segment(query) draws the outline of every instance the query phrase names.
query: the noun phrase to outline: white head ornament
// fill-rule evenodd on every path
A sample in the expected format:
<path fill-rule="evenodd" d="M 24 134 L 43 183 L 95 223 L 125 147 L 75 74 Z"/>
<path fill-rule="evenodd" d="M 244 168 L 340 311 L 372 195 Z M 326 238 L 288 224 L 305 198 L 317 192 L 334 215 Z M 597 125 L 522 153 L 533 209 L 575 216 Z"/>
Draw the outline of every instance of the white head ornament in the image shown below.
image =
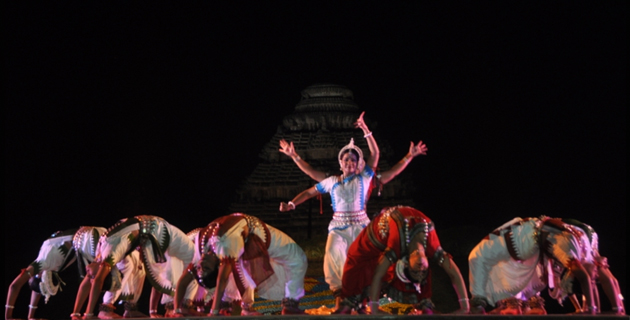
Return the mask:
<path fill-rule="evenodd" d="M 342 158 L 344 153 L 345 153 L 350 150 L 354 150 L 358 154 L 358 158 L 357 169 L 359 172 L 362 171 L 365 165 L 365 161 L 364 160 L 362 151 L 359 147 L 354 144 L 354 142 L 353 138 L 351 138 L 350 143 L 342 148 L 339 153 L 338 156 L 338 160 L 341 167 L 343 167 Z"/>

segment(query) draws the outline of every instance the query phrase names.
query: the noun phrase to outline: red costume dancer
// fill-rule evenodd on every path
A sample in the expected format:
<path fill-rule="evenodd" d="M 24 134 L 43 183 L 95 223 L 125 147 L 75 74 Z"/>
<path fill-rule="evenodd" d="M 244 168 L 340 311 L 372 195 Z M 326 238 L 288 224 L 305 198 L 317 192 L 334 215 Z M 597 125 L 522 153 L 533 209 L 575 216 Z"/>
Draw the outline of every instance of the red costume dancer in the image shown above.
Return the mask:
<path fill-rule="evenodd" d="M 398 206 L 383 209 L 359 235 L 349 248 L 342 279 L 342 295 L 345 299 L 339 313 L 349 313 L 352 308 L 362 311 L 360 303 L 365 297 L 369 297 L 372 315 L 378 311 L 378 300 L 382 293 L 399 302 L 415 304 L 417 312 L 432 313 L 434 306 L 430 299 L 432 294 L 428 258 L 443 267 L 449 276 L 460 299 L 460 308 L 457 313 L 467 313 L 469 308 L 465 285 L 460 272 L 450 255 L 442 249 L 432 221 L 420 211 L 410 207 Z"/>

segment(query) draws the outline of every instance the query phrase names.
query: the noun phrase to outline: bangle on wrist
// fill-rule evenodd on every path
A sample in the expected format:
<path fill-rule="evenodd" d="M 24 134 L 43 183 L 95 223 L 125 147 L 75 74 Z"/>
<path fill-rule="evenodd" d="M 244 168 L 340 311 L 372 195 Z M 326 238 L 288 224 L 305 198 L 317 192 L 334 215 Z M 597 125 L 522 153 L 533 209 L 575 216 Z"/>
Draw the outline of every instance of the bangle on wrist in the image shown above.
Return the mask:
<path fill-rule="evenodd" d="M 84 313 L 84 315 L 82 316 L 87 317 L 91 317 L 95 314 L 91 313 Z"/>
<path fill-rule="evenodd" d="M 467 302 L 470 300 L 467 298 L 462 298 L 457 301 L 463 302 Z"/>
<path fill-rule="evenodd" d="M 408 163 L 409 162 L 410 162 L 413 157 L 413 156 L 410 155 L 406 155 L 403 159 L 404 161 Z"/>
<path fill-rule="evenodd" d="M 219 309 L 210 309 L 210 314 L 213 315 L 219 315 Z"/>
<path fill-rule="evenodd" d="M 71 319 L 73 317 L 81 317 L 81 313 L 77 313 L 79 312 L 70 314 Z"/>
<path fill-rule="evenodd" d="M 5 308 L 12 309 L 15 307 L 12 305 L 5 305 Z"/>
<path fill-rule="evenodd" d="M 149 314 L 157 314 L 158 312 L 159 311 L 155 309 L 151 309 L 149 312 Z"/>
<path fill-rule="evenodd" d="M 372 132 L 371 131 L 369 132 L 364 135 L 364 138 L 367 138 L 372 135 Z"/>
<path fill-rule="evenodd" d="M 183 312 L 182 308 L 176 308 L 174 311 L 174 313 L 181 314 L 183 314 Z"/>
<path fill-rule="evenodd" d="M 290 209 L 295 210 L 296 206 L 292 201 L 290 201 L 287 203 L 290 208 Z"/>
<path fill-rule="evenodd" d="M 295 161 L 297 161 L 301 160 L 301 157 L 299 155 L 297 155 L 291 158 Z"/>
<path fill-rule="evenodd" d="M 38 307 L 39 306 L 34 306 L 29 304 L 29 309 L 37 309 Z"/>

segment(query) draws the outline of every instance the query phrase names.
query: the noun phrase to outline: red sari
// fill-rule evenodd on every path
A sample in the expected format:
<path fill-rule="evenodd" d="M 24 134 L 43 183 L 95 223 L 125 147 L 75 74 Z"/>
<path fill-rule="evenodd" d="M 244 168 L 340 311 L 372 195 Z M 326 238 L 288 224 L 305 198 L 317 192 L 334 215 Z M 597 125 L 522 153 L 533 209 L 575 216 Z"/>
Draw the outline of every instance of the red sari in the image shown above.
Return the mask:
<path fill-rule="evenodd" d="M 410 207 L 398 206 L 383 209 L 359 235 L 349 248 L 342 279 L 342 297 L 350 297 L 362 294 L 367 287 L 371 285 L 373 276 L 379 261 L 388 249 L 393 251 L 397 260 L 408 255 L 408 241 L 416 234 L 420 232 L 425 233 L 422 241 L 427 258 L 439 261 L 443 256 L 444 252 L 442 249 L 432 221 L 420 211 Z M 431 297 L 431 275 L 429 271 L 425 281 L 421 283 L 420 294 L 412 284 L 403 282 L 396 275 L 394 262 L 381 280 L 404 295 L 415 295 L 416 301 Z"/>

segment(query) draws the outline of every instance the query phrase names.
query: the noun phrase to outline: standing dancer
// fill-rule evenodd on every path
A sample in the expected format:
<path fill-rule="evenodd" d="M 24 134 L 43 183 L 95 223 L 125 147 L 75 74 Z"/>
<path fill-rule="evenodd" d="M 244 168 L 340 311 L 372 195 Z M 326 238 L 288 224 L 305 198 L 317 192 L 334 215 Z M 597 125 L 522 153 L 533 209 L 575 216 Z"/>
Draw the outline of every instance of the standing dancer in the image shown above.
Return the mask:
<path fill-rule="evenodd" d="M 363 120 L 364 111 L 355 123 L 355 126 L 362 129 L 371 153 L 366 162 L 360 148 L 355 145 L 353 139 L 339 151 L 338 158 L 342 174 L 328 177 L 315 185 L 299 194 L 289 202 L 280 202 L 280 212 L 287 212 L 309 199 L 320 194 L 329 193 L 331 197 L 334 214 L 332 220 L 329 224 L 324 260 L 324 270 L 325 280 L 336 297 L 336 308 L 339 307 L 342 274 L 348 248 L 360 232 L 370 221 L 366 213 L 366 207 L 371 181 L 374 176 L 373 168 L 377 165 L 379 157 L 379 151 L 376 141 Z"/>

